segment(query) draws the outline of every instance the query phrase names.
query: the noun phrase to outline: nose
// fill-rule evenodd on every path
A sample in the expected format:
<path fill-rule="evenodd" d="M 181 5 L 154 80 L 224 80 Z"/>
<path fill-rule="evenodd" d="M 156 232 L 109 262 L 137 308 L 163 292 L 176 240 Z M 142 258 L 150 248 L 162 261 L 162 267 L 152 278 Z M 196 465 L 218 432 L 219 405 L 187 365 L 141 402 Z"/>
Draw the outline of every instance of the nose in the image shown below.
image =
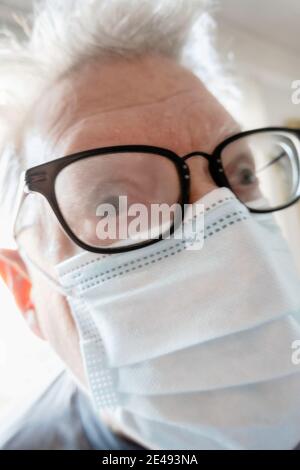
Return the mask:
<path fill-rule="evenodd" d="M 203 152 L 193 152 L 186 155 L 183 158 L 189 167 L 191 176 L 190 181 L 191 185 L 190 190 L 190 203 L 196 202 L 198 200 L 206 194 L 218 187 L 211 175 L 209 169 L 209 160 L 212 156 L 210 154 Z"/>

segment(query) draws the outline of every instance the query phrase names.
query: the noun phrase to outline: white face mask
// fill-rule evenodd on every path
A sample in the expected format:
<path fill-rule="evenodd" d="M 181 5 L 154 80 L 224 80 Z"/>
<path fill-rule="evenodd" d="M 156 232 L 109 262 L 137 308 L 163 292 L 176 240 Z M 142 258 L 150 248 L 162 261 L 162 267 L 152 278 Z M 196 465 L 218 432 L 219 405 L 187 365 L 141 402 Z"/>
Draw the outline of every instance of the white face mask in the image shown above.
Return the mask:
<path fill-rule="evenodd" d="M 292 342 L 300 338 L 300 311 L 299 280 L 285 243 L 280 234 L 269 221 L 272 216 L 252 216 L 227 188 L 218 188 L 200 200 L 205 206 L 205 240 L 202 250 L 187 250 L 183 240 L 166 240 L 136 251 L 114 255 L 82 254 L 57 265 L 60 281 L 66 290 L 71 287 L 76 296 L 68 299 L 79 330 L 81 349 L 92 398 L 97 409 L 110 409 L 114 418 L 128 435 L 146 447 L 157 449 L 291 449 L 300 441 L 300 367 L 292 364 Z"/>

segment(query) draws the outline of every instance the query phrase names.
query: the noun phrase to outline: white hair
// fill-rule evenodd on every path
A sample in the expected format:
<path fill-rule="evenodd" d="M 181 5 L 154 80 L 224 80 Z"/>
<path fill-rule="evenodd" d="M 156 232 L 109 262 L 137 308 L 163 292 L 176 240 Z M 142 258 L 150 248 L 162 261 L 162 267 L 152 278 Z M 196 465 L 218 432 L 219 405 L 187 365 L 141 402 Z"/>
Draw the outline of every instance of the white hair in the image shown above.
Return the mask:
<path fill-rule="evenodd" d="M 149 53 L 158 53 L 174 59 L 194 72 L 214 95 L 228 108 L 233 88 L 229 79 L 225 76 L 213 44 L 213 33 L 215 25 L 208 11 L 210 4 L 209 0 L 51 0 L 35 4 L 33 16 L 29 20 L 24 18 L 23 23 L 26 39 L 20 40 L 11 33 L 3 35 L 0 39 L 0 148 L 2 148 L 0 163 L 0 185 L 2 196 L 0 215 L 0 224 L 7 211 L 11 211 L 10 200 L 14 197 L 18 175 L 24 165 L 18 151 L 19 130 L 26 125 L 26 119 L 31 108 L 42 92 L 61 76 L 77 65 L 90 58 L 117 57 L 131 57 Z"/>

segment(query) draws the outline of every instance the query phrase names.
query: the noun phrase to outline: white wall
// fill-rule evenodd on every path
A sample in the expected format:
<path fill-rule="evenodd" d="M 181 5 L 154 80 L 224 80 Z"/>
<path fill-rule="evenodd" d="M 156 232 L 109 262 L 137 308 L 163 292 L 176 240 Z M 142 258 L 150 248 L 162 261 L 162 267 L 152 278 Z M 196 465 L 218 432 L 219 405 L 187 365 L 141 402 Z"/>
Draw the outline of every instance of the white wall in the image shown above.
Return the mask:
<path fill-rule="evenodd" d="M 224 59 L 228 60 L 228 56 L 232 57 L 230 69 L 237 75 L 237 80 L 242 92 L 242 100 L 239 111 L 239 116 L 244 128 L 251 128 L 274 125 L 286 125 L 289 118 L 298 119 L 300 128 L 300 105 L 293 104 L 291 97 L 293 92 L 291 85 L 294 80 L 300 79 L 300 58 L 294 49 L 279 44 L 253 32 L 243 30 L 236 24 L 221 19 L 219 25 L 218 46 Z M 300 270 L 300 203 L 278 214 Z"/>
<path fill-rule="evenodd" d="M 300 118 L 300 105 L 294 105 L 291 100 L 291 84 L 293 80 L 300 79 L 300 58 L 295 51 L 268 41 L 264 38 L 239 29 L 236 25 L 223 21 L 219 26 L 218 44 L 221 52 L 224 57 L 231 51 L 235 62 L 235 70 L 245 83 L 245 92 L 247 89 L 247 83 L 254 84 L 257 92 L 257 98 L 261 100 L 266 113 L 266 117 L 271 125 L 279 125 L 284 123 L 285 119 L 292 117 Z M 257 103 L 260 107 L 261 103 Z"/>

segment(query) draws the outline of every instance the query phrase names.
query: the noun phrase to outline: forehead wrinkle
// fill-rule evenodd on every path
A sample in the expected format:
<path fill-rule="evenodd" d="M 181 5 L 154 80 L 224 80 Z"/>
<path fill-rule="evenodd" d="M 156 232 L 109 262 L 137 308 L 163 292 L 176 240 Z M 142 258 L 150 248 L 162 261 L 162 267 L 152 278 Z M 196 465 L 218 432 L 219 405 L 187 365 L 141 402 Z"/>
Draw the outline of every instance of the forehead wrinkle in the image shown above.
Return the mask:
<path fill-rule="evenodd" d="M 197 89 L 201 90 L 204 86 L 200 80 L 193 73 L 171 60 L 159 56 L 157 57 L 146 57 L 133 61 L 120 60 L 101 62 L 89 62 L 83 65 L 77 73 L 70 73 L 60 79 L 37 100 L 35 110 L 37 117 L 42 117 L 43 127 L 48 130 L 58 122 L 61 118 L 67 122 L 66 115 L 71 115 L 72 119 L 83 115 L 96 107 L 103 112 L 149 105 L 166 101 L 173 97 L 181 95 Z"/>
<path fill-rule="evenodd" d="M 67 125 L 62 126 L 58 122 L 47 135 L 47 139 L 51 141 L 50 159 L 52 159 L 91 148 L 102 147 L 113 145 L 140 144 L 163 146 L 183 155 L 191 151 L 212 151 L 219 142 L 234 132 L 236 125 L 226 112 L 218 107 L 216 109 L 219 115 L 213 119 L 207 116 L 202 106 L 203 102 L 201 98 L 195 99 L 195 94 L 191 94 L 186 101 L 178 103 L 174 96 L 146 105 L 135 105 L 108 110 L 96 109 L 77 119 L 74 115 Z"/>
<path fill-rule="evenodd" d="M 163 104 L 174 99 L 179 97 L 182 95 L 186 95 L 194 93 L 194 91 L 190 89 L 182 89 L 175 93 L 167 95 L 162 97 L 144 101 L 142 100 L 137 103 L 127 104 L 115 106 L 108 106 L 101 109 L 100 111 L 102 115 L 113 113 L 117 111 L 131 110 L 135 110 L 137 108 L 145 108 L 154 106 L 158 104 Z M 95 114 L 99 111 L 97 111 L 93 114 Z"/>
<path fill-rule="evenodd" d="M 96 139 L 96 147 L 101 145 L 102 140 L 106 141 L 105 145 L 118 145 L 128 143 L 146 143 L 146 137 L 151 135 L 150 125 L 146 126 L 147 120 L 155 129 L 153 142 L 149 138 L 149 144 L 170 147 L 168 143 L 180 146 L 181 141 L 183 152 L 198 149 L 205 135 L 216 144 L 216 134 L 223 135 L 221 129 L 229 116 L 221 105 L 207 90 L 200 80 L 188 71 L 179 69 L 180 74 L 173 80 L 170 91 L 164 81 L 164 70 L 162 67 L 162 87 L 146 87 L 149 82 L 148 77 L 141 82 L 137 82 L 140 93 L 132 94 L 132 82 L 130 95 L 124 94 L 124 89 L 114 77 L 114 87 L 103 97 L 102 89 L 86 87 L 90 81 L 94 82 L 94 77 L 77 77 L 74 84 L 71 76 L 59 82 L 41 98 L 37 108 L 35 120 L 38 124 L 39 132 L 47 145 L 50 159 L 85 149 L 80 147 L 79 137 L 79 148 L 69 152 L 67 147 L 72 148 L 72 139 L 76 141 L 76 133 L 82 136 L 84 141 L 84 129 L 86 125 L 87 136 L 92 136 L 98 132 Z M 135 141 L 143 137 L 143 142 L 128 142 L 128 137 L 123 132 L 126 142 L 121 141 L 122 133 L 120 119 L 125 125 L 128 136 L 133 134 Z M 88 124 L 89 119 L 96 120 L 98 116 L 99 121 L 94 130 Z M 105 119 L 112 120 L 111 128 L 105 127 Z M 136 125 L 134 130 L 128 127 L 129 122 Z M 104 136 L 99 130 L 104 127 Z M 58 155 L 53 155 L 61 148 Z M 186 149 L 188 140 L 190 148 Z M 118 98 L 121 103 L 115 104 Z M 197 130 L 197 122 L 201 128 Z M 182 135 L 190 132 L 190 136 Z M 170 141 L 166 141 L 169 135 Z M 47 112 L 50 107 L 51 112 Z M 126 117 L 124 122 L 124 113 Z"/>
<path fill-rule="evenodd" d="M 111 106 L 103 107 L 101 102 L 98 110 L 96 107 L 96 102 L 93 103 L 93 107 L 96 108 L 93 112 L 88 107 L 84 108 L 78 109 L 72 113 L 69 113 L 69 119 L 67 120 L 62 112 L 57 111 L 59 118 L 54 120 L 52 122 L 48 122 L 47 126 L 44 126 L 44 131 L 48 132 L 51 134 L 55 128 L 60 126 L 63 128 L 76 126 L 79 122 L 85 119 L 85 117 L 92 117 L 98 115 L 105 117 L 107 115 L 113 114 L 119 111 L 122 112 L 128 110 L 128 111 L 150 108 L 159 104 L 163 104 L 173 100 L 175 98 L 193 93 L 193 91 L 189 89 L 183 89 L 176 93 L 172 94 L 161 98 L 143 101 L 139 101 L 138 103 L 127 104 L 115 106 Z M 75 123 L 70 126 L 70 121 L 76 121 Z"/>
<path fill-rule="evenodd" d="M 104 129 L 105 135 L 97 134 L 98 142 L 100 145 L 101 140 L 108 140 L 107 130 L 115 145 L 124 143 L 121 141 L 114 142 L 120 136 L 118 130 L 125 121 L 127 126 L 131 123 L 136 132 L 144 134 L 150 129 L 146 125 L 152 121 L 155 128 L 160 124 L 160 132 L 163 127 L 167 131 L 168 126 L 176 121 L 181 124 L 183 113 L 181 112 L 182 102 L 178 102 L 176 99 L 185 95 L 185 100 L 192 102 L 196 93 L 189 89 L 182 89 L 178 93 L 164 97 L 155 101 L 143 103 L 135 103 L 129 106 L 119 106 L 108 110 L 101 107 L 99 109 L 94 102 L 92 110 L 87 108 L 84 113 L 79 111 L 69 114 L 67 120 L 62 113 L 60 117 L 52 126 L 43 126 L 43 133 L 47 139 L 51 140 L 53 149 L 56 147 L 68 147 L 77 133 L 80 135 L 86 126 L 88 135 L 99 132 L 100 127 Z M 106 118 L 113 121 L 110 129 L 105 122 Z M 89 125 L 89 121 L 97 128 L 93 130 Z M 106 145 L 112 145 L 112 142 L 107 142 Z M 99 122 L 95 124 L 97 118 Z M 155 141 L 150 143 L 155 145 Z M 159 120 L 156 119 L 159 114 Z"/>

